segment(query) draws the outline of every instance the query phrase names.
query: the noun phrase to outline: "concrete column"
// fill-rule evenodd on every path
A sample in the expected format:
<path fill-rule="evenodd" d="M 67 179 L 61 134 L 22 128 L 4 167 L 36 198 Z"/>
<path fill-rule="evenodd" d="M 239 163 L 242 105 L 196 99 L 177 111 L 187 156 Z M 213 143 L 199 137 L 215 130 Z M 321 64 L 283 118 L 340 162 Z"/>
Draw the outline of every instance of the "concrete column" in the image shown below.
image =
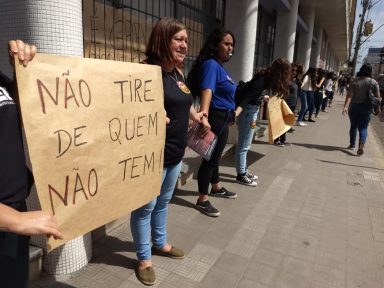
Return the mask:
<path fill-rule="evenodd" d="M 82 0 L 36 0 L 32 1 L 28 0 L 2 0 L 0 12 L 0 66 L 2 70 L 10 76 L 11 70 L 8 60 L 8 54 L 6 50 L 6 42 L 10 39 L 21 39 L 29 43 L 35 44 L 38 48 L 39 52 L 64 55 L 83 56 Z M 77 238 L 43 256 L 43 268 L 50 274 L 67 274 L 77 271 L 88 263 L 92 255 L 92 241 L 90 233 Z M 40 209 L 38 199 L 35 191 L 32 191 L 31 195 L 27 202 L 30 210 Z M 32 237 L 32 243 L 46 251 L 46 244 L 45 237 Z"/>
<path fill-rule="evenodd" d="M 329 50 L 330 50 L 329 42 L 327 41 L 325 44 L 325 49 L 324 56 L 323 69 L 327 69 L 328 63 Z"/>
<path fill-rule="evenodd" d="M 320 62 L 321 44 L 322 46 L 323 36 L 323 28 L 320 26 L 315 26 L 314 30 L 314 34 L 317 39 L 317 42 L 315 46 L 315 49 L 313 49 L 311 57 L 310 66 L 313 67 L 318 67 Z"/>
<path fill-rule="evenodd" d="M 235 54 L 229 62 L 225 64 L 234 80 L 237 82 L 241 80 L 246 81 L 251 79 L 253 75 L 254 56 L 255 54 L 256 43 L 257 21 L 259 0 L 244 0 L 240 1 L 232 0 L 228 0 L 226 10 L 227 11 L 225 20 L 226 22 L 226 27 L 234 33 L 236 39 Z"/>
<path fill-rule="evenodd" d="M 244 0 L 240 1 L 234 0 L 228 0 L 226 6 L 226 16 L 225 14 L 226 27 L 234 33 L 236 40 L 235 52 L 231 60 L 227 63 L 225 65 L 232 77 L 236 83 L 241 80 L 246 81 L 250 80 L 253 76 L 254 54 L 255 56 L 256 41 L 257 21 L 259 0 Z M 231 143 L 233 144 L 237 143 L 237 126 L 234 125 L 230 127 L 229 135 L 227 143 Z"/>
<path fill-rule="evenodd" d="M 308 31 L 309 32 L 305 33 L 306 32 L 300 33 L 299 43 L 298 41 L 298 47 L 297 62 L 300 63 L 304 64 L 305 70 L 309 67 L 310 63 L 312 43 L 313 34 L 315 17 L 315 11 L 313 7 L 305 7 L 302 11 L 302 17 L 304 21 L 305 21 L 308 27 Z"/>
<path fill-rule="evenodd" d="M 274 52 L 274 59 L 282 57 L 287 59 L 292 62 L 293 60 L 295 44 L 296 30 L 297 22 L 298 8 L 299 0 L 291 0 L 291 10 L 287 11 L 279 10 L 277 14 L 276 29 L 275 43 Z"/>

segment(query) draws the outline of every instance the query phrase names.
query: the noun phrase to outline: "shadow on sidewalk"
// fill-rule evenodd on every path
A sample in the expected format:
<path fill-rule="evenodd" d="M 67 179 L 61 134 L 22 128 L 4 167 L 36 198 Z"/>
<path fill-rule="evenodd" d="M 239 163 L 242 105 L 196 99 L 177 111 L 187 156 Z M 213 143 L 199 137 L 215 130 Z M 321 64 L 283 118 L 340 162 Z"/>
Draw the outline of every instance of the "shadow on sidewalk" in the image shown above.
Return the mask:
<path fill-rule="evenodd" d="M 258 153 L 252 150 L 249 150 L 247 154 L 247 165 L 250 166 L 256 162 L 264 157 L 265 157 L 265 155 L 260 153 Z M 227 157 L 223 159 L 221 159 L 220 164 L 220 166 L 233 167 L 234 171 L 234 173 L 233 175 L 229 175 L 229 177 L 233 177 L 234 174 L 235 176 L 236 168 L 235 163 L 236 159 L 234 158 L 237 156 L 233 155 L 231 157 Z M 228 176 L 228 174 L 226 174 L 220 173 L 220 176 Z M 265 143 L 266 142 L 259 142 L 261 143 Z M 266 143 L 267 144 L 269 145 L 270 144 Z"/>
<path fill-rule="evenodd" d="M 348 155 L 352 156 L 356 156 L 356 154 L 344 147 L 331 146 L 327 145 L 311 144 L 295 143 L 291 143 L 292 145 L 304 147 L 310 149 L 315 149 L 323 151 L 340 151 Z"/>
<path fill-rule="evenodd" d="M 133 242 L 129 241 L 125 241 L 113 236 L 107 235 L 102 237 L 102 239 L 97 241 L 96 242 L 93 247 L 93 255 L 92 259 L 89 263 L 99 263 L 114 266 L 119 266 L 125 268 L 134 270 L 137 264 L 137 260 L 128 257 L 122 254 L 126 252 L 134 252 L 135 250 Z M 127 233 L 131 233 L 128 230 Z"/>
<path fill-rule="evenodd" d="M 326 160 L 316 159 L 316 160 L 324 163 L 335 164 L 346 166 L 355 167 L 368 168 L 368 169 L 384 171 L 384 169 L 382 169 L 374 167 L 368 166 L 356 165 L 345 163 L 337 162 Z"/>
<path fill-rule="evenodd" d="M 31 288 L 43 288 L 41 287 L 48 288 L 75 288 L 77 287 L 68 284 L 57 281 L 54 276 L 46 274 L 42 274 L 42 276 L 38 279 L 29 283 L 28 287 Z"/>
<path fill-rule="evenodd" d="M 195 196 L 194 200 L 195 202 L 198 196 L 197 188 L 196 186 L 196 191 L 194 191 L 178 189 L 175 191 L 170 203 L 173 204 L 186 207 L 195 209 L 194 201 L 193 203 L 180 197 L 189 196 Z"/>

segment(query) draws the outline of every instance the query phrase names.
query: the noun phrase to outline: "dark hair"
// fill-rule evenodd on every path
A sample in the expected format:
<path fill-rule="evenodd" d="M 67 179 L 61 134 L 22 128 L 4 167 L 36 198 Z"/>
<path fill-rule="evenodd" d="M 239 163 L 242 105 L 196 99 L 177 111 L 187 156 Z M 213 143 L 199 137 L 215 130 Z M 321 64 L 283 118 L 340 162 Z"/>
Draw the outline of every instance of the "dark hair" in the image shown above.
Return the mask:
<path fill-rule="evenodd" d="M 317 68 L 317 74 L 319 82 L 322 78 L 326 77 L 327 73 L 327 71 L 321 68 Z"/>
<path fill-rule="evenodd" d="M 309 79 L 310 77 L 311 83 L 312 88 L 315 88 L 316 86 L 316 80 L 317 72 L 316 74 L 317 70 L 316 72 L 317 69 L 313 67 L 309 67 L 304 76 L 304 77 L 308 75 Z"/>
<path fill-rule="evenodd" d="M 166 60 L 173 61 L 173 57 L 170 48 L 170 44 L 173 36 L 180 31 L 186 29 L 184 24 L 178 20 L 173 18 L 165 17 L 157 22 L 154 27 L 149 38 L 145 53 L 147 57 L 145 62 L 151 64 L 164 62 Z"/>
<path fill-rule="evenodd" d="M 281 96 L 284 97 L 288 95 L 289 82 L 291 75 L 291 64 L 287 59 L 283 58 L 278 58 L 272 63 L 269 69 L 268 77 L 269 87 L 272 91 L 274 93 L 276 93 Z"/>
<path fill-rule="evenodd" d="M 372 78 L 372 66 L 368 63 L 366 63 L 362 65 L 359 71 L 356 76 L 359 77 L 368 77 Z"/>
<path fill-rule="evenodd" d="M 196 59 L 193 64 L 190 72 L 188 75 L 187 80 L 188 86 L 191 90 L 193 95 L 197 96 L 200 92 L 198 88 L 198 77 L 197 75 L 201 64 L 206 60 L 214 58 L 215 59 L 218 55 L 218 48 L 220 43 L 227 34 L 231 35 L 233 40 L 233 48 L 236 42 L 234 35 L 231 31 L 224 28 L 217 28 L 209 35 L 204 45 L 200 51 Z"/>

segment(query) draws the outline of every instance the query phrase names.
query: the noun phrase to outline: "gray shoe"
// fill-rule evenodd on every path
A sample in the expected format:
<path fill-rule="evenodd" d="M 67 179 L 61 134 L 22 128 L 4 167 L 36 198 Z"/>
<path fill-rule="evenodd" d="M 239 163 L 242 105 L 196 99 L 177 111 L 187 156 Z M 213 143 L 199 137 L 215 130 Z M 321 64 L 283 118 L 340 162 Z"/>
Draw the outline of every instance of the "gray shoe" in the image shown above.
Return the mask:
<path fill-rule="evenodd" d="M 144 269 L 139 269 L 138 265 L 135 270 L 135 273 L 138 280 L 145 285 L 150 286 L 154 285 L 156 280 L 155 272 L 152 266 Z"/>

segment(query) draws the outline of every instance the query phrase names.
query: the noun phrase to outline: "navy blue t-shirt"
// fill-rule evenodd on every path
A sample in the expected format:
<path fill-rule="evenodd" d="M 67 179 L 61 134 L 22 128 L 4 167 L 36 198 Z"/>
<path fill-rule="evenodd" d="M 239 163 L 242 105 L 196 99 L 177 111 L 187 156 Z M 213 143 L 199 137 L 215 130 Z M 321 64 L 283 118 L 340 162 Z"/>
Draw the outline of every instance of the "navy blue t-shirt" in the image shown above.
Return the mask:
<path fill-rule="evenodd" d="M 31 184 L 31 176 L 25 162 L 24 150 L 22 140 L 21 128 L 17 108 L 13 99 L 11 96 L 13 82 L 0 72 L 0 203 L 8 205 L 18 209 L 21 204 L 23 204 L 28 195 Z"/>
<path fill-rule="evenodd" d="M 164 167 L 177 164 L 181 161 L 184 155 L 187 144 L 187 135 L 189 120 L 189 114 L 193 99 L 192 95 L 187 87 L 182 85 L 181 88 L 178 84 L 184 83 L 184 79 L 182 75 L 178 73 L 174 69 L 174 72 L 170 73 L 163 72 L 164 101 L 164 105 L 167 115 L 170 120 L 169 124 L 166 125 L 166 135 L 164 159 Z"/>
<path fill-rule="evenodd" d="M 212 92 L 212 97 L 210 105 L 211 108 L 222 110 L 235 110 L 235 102 L 234 97 L 236 88 L 236 84 L 231 78 L 228 72 L 214 59 L 210 59 L 203 62 L 200 67 L 199 74 L 200 91 L 206 89 L 210 89 Z"/>

